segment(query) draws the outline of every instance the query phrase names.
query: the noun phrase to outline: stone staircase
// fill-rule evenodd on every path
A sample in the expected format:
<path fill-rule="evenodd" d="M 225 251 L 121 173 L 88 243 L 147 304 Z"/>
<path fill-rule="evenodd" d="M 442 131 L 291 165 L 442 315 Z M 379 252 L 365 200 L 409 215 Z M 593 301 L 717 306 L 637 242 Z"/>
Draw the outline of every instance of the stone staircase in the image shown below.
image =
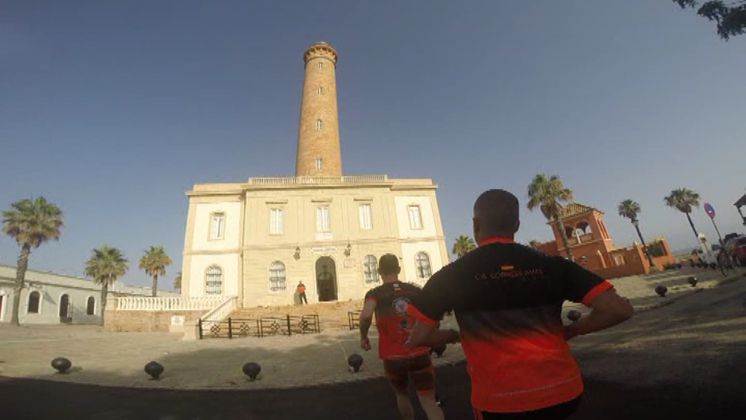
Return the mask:
<path fill-rule="evenodd" d="M 322 332 L 332 330 L 349 330 L 348 323 L 348 312 L 353 311 L 358 311 L 362 308 L 363 300 L 350 300 L 346 301 L 327 302 L 304 305 L 272 306 L 266 307 L 245 308 L 237 309 L 228 316 L 234 319 L 253 319 L 267 317 L 284 317 L 287 315 L 304 315 L 315 314 L 319 316 L 320 327 Z"/>

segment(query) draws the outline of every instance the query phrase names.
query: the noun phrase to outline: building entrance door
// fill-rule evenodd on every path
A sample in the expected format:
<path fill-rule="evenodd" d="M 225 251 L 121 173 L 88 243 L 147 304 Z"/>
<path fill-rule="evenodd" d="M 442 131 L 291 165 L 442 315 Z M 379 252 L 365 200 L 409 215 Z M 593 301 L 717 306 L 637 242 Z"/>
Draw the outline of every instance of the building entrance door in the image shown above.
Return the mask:
<path fill-rule="evenodd" d="M 329 257 L 320 257 L 316 263 L 316 273 L 318 297 L 320 302 L 327 301 L 333 301 L 337 300 L 336 266 L 334 260 Z"/>
<path fill-rule="evenodd" d="M 71 320 L 71 314 L 69 298 L 68 294 L 63 294 L 60 299 L 59 308 L 59 313 L 60 321 L 68 324 Z"/>

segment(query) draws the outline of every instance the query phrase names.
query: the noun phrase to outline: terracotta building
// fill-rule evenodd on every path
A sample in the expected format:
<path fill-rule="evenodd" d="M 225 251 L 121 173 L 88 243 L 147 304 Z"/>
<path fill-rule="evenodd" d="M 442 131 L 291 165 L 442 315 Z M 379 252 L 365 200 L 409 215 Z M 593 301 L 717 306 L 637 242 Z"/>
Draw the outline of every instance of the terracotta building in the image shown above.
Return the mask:
<path fill-rule="evenodd" d="M 636 243 L 629 247 L 623 248 L 616 248 L 603 220 L 604 213 L 594 208 L 578 203 L 572 203 L 562 208 L 561 215 L 569 245 L 576 263 L 606 278 L 610 278 L 649 273 L 651 268 L 642 245 Z M 647 244 L 655 265 L 661 271 L 666 264 L 672 264 L 675 260 L 666 239 L 659 238 Z M 556 223 L 549 223 L 556 240 L 536 245 L 537 249 L 549 255 L 568 256 Z"/>

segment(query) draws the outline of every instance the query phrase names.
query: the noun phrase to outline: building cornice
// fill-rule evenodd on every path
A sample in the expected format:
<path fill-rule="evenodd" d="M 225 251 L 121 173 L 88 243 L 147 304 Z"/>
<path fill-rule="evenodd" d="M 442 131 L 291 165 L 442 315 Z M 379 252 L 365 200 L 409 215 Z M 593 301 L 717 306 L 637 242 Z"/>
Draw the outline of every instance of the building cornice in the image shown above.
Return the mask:
<path fill-rule="evenodd" d="M 384 188 L 394 191 L 419 190 L 435 190 L 439 187 L 430 178 L 391 179 L 384 175 L 362 175 L 360 176 L 325 177 L 261 177 L 251 178 L 245 183 L 223 183 L 195 184 L 192 190 L 186 192 L 187 197 L 227 197 L 232 196 L 240 200 L 245 193 L 252 191 L 279 191 L 296 190 Z"/>

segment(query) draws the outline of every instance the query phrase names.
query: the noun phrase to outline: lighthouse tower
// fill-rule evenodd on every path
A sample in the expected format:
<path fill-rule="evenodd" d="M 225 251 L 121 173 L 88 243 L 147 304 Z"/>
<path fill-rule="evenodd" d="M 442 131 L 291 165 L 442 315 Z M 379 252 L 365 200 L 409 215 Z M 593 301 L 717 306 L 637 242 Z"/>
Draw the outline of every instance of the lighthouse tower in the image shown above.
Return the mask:
<path fill-rule="evenodd" d="M 337 52 L 332 46 L 325 42 L 317 42 L 309 47 L 304 54 L 305 74 L 303 88 L 298 136 L 298 143 L 296 163 L 296 176 L 340 177 L 342 173 L 338 117 L 336 82 L 336 74 Z"/>

